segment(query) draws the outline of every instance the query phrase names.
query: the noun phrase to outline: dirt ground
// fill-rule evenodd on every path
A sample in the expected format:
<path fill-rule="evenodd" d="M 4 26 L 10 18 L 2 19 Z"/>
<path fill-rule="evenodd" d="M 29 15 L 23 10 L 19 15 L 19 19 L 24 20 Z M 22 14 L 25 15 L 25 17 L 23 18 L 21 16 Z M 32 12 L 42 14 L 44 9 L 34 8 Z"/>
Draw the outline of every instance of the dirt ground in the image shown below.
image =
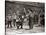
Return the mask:
<path fill-rule="evenodd" d="M 27 26 L 23 26 L 23 29 L 16 29 L 16 27 L 10 28 L 6 28 L 6 33 L 5 31 L 6 35 L 13 35 L 18 34 L 29 33 L 39 33 L 44 32 L 45 28 L 41 26 L 35 25 L 32 27 L 34 28 L 29 30 L 29 26 L 25 25 Z"/>

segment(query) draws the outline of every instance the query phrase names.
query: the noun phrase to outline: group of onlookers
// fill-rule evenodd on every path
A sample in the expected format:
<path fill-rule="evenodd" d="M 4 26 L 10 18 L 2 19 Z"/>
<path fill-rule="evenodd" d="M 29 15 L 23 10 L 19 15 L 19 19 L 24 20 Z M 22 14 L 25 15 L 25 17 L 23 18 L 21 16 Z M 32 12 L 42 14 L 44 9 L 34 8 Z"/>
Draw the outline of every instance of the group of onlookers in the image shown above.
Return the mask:
<path fill-rule="evenodd" d="M 26 17 L 29 22 L 28 23 L 30 29 L 33 28 L 32 18 L 33 19 L 30 15 L 23 16 L 25 15 L 17 15 L 14 13 L 15 14 L 11 16 L 9 13 L 8 16 L 6 18 L 6 24 L 8 29 L 10 24 L 10 27 L 12 27 L 12 23 L 10 22 L 13 22 L 13 26 L 15 26 L 16 23 L 17 28 L 18 30 L 20 25 L 22 30 L 23 26 L 23 24 Z"/>

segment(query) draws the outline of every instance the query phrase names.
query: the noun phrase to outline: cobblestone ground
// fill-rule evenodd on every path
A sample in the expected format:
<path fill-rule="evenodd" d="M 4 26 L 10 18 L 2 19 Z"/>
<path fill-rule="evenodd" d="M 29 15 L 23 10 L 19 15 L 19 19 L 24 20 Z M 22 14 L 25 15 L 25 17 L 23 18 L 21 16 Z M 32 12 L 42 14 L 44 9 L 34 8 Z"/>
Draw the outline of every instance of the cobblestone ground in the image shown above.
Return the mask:
<path fill-rule="evenodd" d="M 29 26 L 23 26 L 23 29 L 16 29 L 16 27 L 10 28 L 6 28 L 6 35 L 14 35 L 20 33 L 20 34 L 25 33 L 39 33 L 44 32 L 44 27 L 39 26 L 35 25 L 32 27 L 34 28 L 29 30 Z"/>

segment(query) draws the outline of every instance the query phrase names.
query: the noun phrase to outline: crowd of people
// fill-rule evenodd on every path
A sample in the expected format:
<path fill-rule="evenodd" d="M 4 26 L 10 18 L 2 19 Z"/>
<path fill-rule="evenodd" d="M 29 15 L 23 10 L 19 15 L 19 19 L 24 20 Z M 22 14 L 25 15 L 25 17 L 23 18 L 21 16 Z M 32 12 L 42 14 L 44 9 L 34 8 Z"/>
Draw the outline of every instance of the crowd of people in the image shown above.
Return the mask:
<path fill-rule="evenodd" d="M 15 13 L 12 14 L 14 15 L 8 14 L 8 15 L 5 20 L 5 24 L 7 25 L 7 28 L 9 28 L 9 24 L 12 29 L 12 23 L 10 22 L 13 22 L 13 26 L 15 27 L 15 24 L 18 30 L 19 28 L 23 29 L 23 24 L 25 21 L 24 22 L 25 18 L 29 21 L 28 23 L 29 29 L 32 29 L 33 27 L 33 23 L 34 25 L 33 21 L 34 23 L 35 12 L 32 12 L 29 10 L 28 9 L 29 13 L 25 15 L 18 15 Z M 45 20 L 41 21 L 41 23 L 42 21 L 44 25 L 44 22 L 43 21 Z M 20 26 L 21 26 L 21 27 L 20 28 Z"/>
<path fill-rule="evenodd" d="M 27 19 L 29 22 L 28 21 L 29 29 L 33 28 L 33 22 L 32 24 L 33 19 L 32 15 L 34 14 L 31 14 L 31 11 L 29 14 L 25 15 L 16 15 L 16 13 L 15 13 L 12 15 L 8 14 L 8 16 L 7 16 L 5 24 L 7 25 L 7 28 L 9 28 L 9 24 L 11 28 L 12 27 L 12 23 L 10 22 L 13 22 L 14 27 L 16 23 L 17 28 L 18 30 L 20 25 L 22 30 L 23 26 L 23 24 L 26 17 Z"/>

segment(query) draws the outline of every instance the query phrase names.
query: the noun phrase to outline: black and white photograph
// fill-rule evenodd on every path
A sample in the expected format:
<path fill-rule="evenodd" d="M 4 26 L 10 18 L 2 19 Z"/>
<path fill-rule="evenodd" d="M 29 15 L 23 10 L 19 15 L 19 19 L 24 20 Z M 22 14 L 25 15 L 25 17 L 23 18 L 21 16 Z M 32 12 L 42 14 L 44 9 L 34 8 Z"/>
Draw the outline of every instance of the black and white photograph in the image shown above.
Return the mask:
<path fill-rule="evenodd" d="M 19 34 L 32 33 L 38 33 L 45 32 L 45 3 L 35 2 L 30 2 L 18 1 L 8 1 L 6 0 L 5 3 L 5 35 L 15 35 L 16 33 Z"/>

